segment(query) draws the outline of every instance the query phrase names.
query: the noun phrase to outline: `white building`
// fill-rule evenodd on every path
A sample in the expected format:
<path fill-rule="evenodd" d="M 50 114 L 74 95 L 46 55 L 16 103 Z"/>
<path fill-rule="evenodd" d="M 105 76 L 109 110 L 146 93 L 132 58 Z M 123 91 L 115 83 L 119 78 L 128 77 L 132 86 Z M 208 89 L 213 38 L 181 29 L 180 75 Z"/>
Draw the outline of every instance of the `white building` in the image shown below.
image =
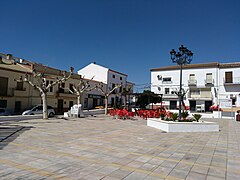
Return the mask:
<path fill-rule="evenodd" d="M 122 87 L 118 89 L 113 93 L 110 95 L 108 101 L 110 105 L 114 105 L 114 104 L 118 103 L 122 104 L 124 97 L 120 95 L 120 92 L 122 92 L 122 88 L 125 88 L 127 84 L 127 75 L 108 68 L 102 66 L 95 63 L 90 63 L 90 64 L 86 66 L 78 71 L 78 74 L 84 77 L 84 78 L 91 79 L 93 78 L 93 80 L 102 82 L 102 83 L 106 84 L 106 92 L 111 90 L 113 88 L 118 84 L 122 84 Z"/>
<path fill-rule="evenodd" d="M 239 109 L 240 107 L 240 61 L 235 63 L 218 63 L 196 64 L 191 64 L 183 66 L 182 86 L 186 93 L 184 100 L 185 105 L 190 107 L 190 110 L 195 111 L 197 107 L 201 107 L 205 111 L 209 111 L 209 107 L 212 105 L 218 105 L 225 110 L 230 108 Z M 178 97 L 174 92 L 178 91 L 180 86 L 180 66 L 170 66 L 168 67 L 164 67 L 151 69 L 151 91 L 152 91 L 158 94 L 163 94 L 163 105 L 170 109 L 176 109 L 178 106 Z"/>

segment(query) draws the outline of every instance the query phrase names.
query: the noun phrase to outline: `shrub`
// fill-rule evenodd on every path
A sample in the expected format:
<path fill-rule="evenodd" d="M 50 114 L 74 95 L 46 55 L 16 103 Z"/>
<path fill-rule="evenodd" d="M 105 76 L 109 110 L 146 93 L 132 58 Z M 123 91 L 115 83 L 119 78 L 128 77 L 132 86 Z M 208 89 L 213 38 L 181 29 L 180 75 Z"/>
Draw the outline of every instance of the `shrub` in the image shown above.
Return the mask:
<path fill-rule="evenodd" d="M 172 116 L 173 121 L 176 121 L 178 117 L 178 113 L 173 113 Z"/>
<path fill-rule="evenodd" d="M 221 107 L 220 109 L 218 105 L 212 105 L 212 107 L 211 105 L 209 109 L 212 111 L 219 111 L 217 110 L 222 111 Z"/>
<path fill-rule="evenodd" d="M 198 122 L 199 122 L 199 119 L 203 116 L 200 114 L 193 114 L 194 119 Z"/>
<path fill-rule="evenodd" d="M 188 111 L 183 111 L 182 114 L 181 114 L 183 119 L 186 119 L 189 115 Z"/>

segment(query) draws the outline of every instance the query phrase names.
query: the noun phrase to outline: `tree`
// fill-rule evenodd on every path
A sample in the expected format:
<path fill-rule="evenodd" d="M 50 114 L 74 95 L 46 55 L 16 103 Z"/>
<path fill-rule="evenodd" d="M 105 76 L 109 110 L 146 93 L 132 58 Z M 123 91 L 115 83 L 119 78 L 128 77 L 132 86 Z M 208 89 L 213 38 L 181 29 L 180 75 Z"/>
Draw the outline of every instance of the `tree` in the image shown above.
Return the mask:
<path fill-rule="evenodd" d="M 73 94 L 77 96 L 77 103 L 78 105 L 81 104 L 81 98 L 83 93 L 86 92 L 90 91 L 97 88 L 96 86 L 91 88 L 89 82 L 90 81 L 94 78 L 93 76 L 91 80 L 84 81 L 84 78 L 80 78 L 79 82 L 76 86 L 76 84 L 72 84 L 72 86 L 71 86 L 72 88 L 63 88 L 66 89 L 72 94 Z M 60 83 L 60 86 L 62 89 L 61 85 Z"/>
<path fill-rule="evenodd" d="M 72 67 L 70 68 L 70 72 L 68 75 L 66 71 L 62 72 L 62 76 L 64 76 L 60 79 L 56 78 L 58 79 L 56 80 L 51 83 L 47 83 L 46 76 L 45 72 L 37 72 L 34 68 L 33 73 L 33 77 L 36 81 L 37 82 L 32 81 L 27 74 L 23 78 L 21 75 L 20 79 L 16 80 L 18 82 L 25 82 L 27 83 L 40 92 L 40 95 L 42 99 L 43 107 L 43 119 L 48 119 L 47 101 L 47 93 L 49 89 L 57 84 L 63 83 L 68 80 L 71 76 L 73 72 L 74 68 Z"/>
<path fill-rule="evenodd" d="M 123 84 L 118 84 L 114 87 L 108 91 L 107 88 L 105 89 L 102 82 L 101 83 L 100 82 L 98 86 L 97 84 L 97 89 L 104 95 L 105 103 L 105 115 L 107 115 L 108 109 L 108 98 L 110 94 L 111 94 L 117 89 L 123 86 L 121 85 Z"/>
<path fill-rule="evenodd" d="M 145 108 L 148 104 L 152 103 L 156 103 L 161 101 L 161 97 L 156 94 L 155 93 L 150 91 L 151 90 L 144 90 L 142 94 L 141 92 L 138 96 L 137 101 L 137 106 L 138 104 L 141 108 Z"/>
<path fill-rule="evenodd" d="M 121 93 L 124 97 L 124 108 L 127 108 L 127 102 L 126 104 L 127 99 L 127 95 L 130 95 L 131 89 L 132 91 L 131 87 L 126 87 L 125 89 L 124 87 Z"/>

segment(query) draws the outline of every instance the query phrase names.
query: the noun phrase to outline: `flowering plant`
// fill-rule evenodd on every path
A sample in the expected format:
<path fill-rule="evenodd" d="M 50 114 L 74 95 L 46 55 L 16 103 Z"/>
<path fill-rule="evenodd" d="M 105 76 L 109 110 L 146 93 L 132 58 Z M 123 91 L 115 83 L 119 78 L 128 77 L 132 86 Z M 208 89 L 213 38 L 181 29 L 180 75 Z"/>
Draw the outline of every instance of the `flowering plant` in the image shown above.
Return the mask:
<path fill-rule="evenodd" d="M 222 111 L 221 107 L 220 109 L 218 105 L 212 105 L 212 107 L 211 105 L 209 109 L 212 111 Z"/>

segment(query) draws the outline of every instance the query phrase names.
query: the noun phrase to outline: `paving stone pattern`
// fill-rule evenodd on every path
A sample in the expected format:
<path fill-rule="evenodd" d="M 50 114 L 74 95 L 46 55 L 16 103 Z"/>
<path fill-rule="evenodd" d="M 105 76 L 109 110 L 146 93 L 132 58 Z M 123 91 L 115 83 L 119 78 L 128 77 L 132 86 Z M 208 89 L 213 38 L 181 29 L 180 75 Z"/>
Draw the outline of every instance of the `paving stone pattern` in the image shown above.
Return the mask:
<path fill-rule="evenodd" d="M 240 123 L 233 120 L 225 119 L 209 119 L 209 121 L 217 121 L 220 125 L 221 132 L 197 133 L 168 133 L 146 126 L 146 120 L 141 119 L 129 120 L 117 120 L 107 116 L 99 115 L 101 116 L 66 120 L 62 119 L 56 119 L 42 120 L 38 119 L 15 122 L 1 123 L 0 128 L 1 141 L 0 158 L 0 179 L 22 179 L 26 180 L 47 179 L 53 179 L 110 180 L 142 180 L 180 179 L 195 180 L 220 180 L 224 179 L 233 180 L 240 179 Z"/>

